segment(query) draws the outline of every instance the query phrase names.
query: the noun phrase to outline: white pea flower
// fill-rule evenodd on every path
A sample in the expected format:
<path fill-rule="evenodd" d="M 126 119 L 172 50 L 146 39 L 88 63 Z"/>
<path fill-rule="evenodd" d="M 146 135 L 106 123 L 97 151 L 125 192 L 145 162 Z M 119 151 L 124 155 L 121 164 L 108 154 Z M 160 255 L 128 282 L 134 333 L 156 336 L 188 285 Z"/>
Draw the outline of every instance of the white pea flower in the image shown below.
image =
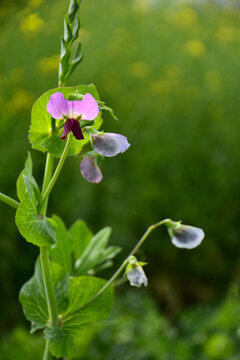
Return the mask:
<path fill-rule="evenodd" d="M 131 286 L 141 287 L 142 285 L 146 287 L 148 285 L 148 281 L 144 271 L 142 267 L 139 265 L 132 265 L 130 269 L 127 274 L 127 277 L 129 281 Z"/>
<path fill-rule="evenodd" d="M 130 256 L 128 260 L 128 264 L 125 271 L 125 275 L 126 275 L 129 281 L 131 286 L 141 287 L 142 285 L 146 287 L 148 285 L 148 281 L 142 266 L 146 265 L 146 263 L 137 261 L 136 257 L 132 256 Z"/>
<path fill-rule="evenodd" d="M 186 225 L 184 225 L 179 222 L 168 221 L 170 223 L 166 223 L 172 243 L 177 247 L 180 248 L 192 249 L 200 245 L 205 235 L 203 230 L 200 228 L 192 226 Z"/>

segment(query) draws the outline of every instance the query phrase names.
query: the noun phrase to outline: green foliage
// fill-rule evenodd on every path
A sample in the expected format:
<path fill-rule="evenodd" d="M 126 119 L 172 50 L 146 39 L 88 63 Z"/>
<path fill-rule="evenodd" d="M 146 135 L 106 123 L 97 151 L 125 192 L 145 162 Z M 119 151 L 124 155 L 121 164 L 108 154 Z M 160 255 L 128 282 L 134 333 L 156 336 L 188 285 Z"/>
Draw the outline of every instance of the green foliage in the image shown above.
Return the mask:
<path fill-rule="evenodd" d="M 161 232 L 154 233 L 145 249 L 151 262 L 148 267 L 152 279 L 151 292 L 179 327 L 170 327 L 165 336 L 155 324 L 165 320 L 137 297 L 130 301 L 139 304 L 139 311 L 133 312 L 128 302 L 119 308 L 117 330 L 102 333 L 88 350 L 84 359 L 96 359 L 103 354 L 103 359 L 135 355 L 136 360 L 153 357 L 152 352 L 167 347 L 170 341 L 168 358 L 172 359 L 176 344 L 178 359 L 206 357 L 203 344 L 211 333 L 227 333 L 236 345 L 232 358 L 237 359 L 240 352 L 237 331 L 239 299 L 226 305 L 222 304 L 229 282 L 239 274 L 239 187 L 239 109 L 238 105 L 239 71 L 239 11 L 211 3 L 168 1 L 118 1 L 104 0 L 100 2 L 82 2 L 83 28 L 79 35 L 84 44 L 86 58 L 72 80 L 75 84 L 94 80 L 104 98 L 117 112 L 120 122 L 111 122 L 110 131 L 126 134 L 132 146 L 128 154 L 103 162 L 104 181 L 98 186 L 89 185 L 80 178 L 78 159 L 69 161 L 56 188 L 56 194 L 66 194 L 64 199 L 59 195 L 50 200 L 50 211 L 58 209 L 68 224 L 80 215 L 94 231 L 109 223 L 114 229 L 112 241 L 129 248 L 155 218 L 170 216 L 198 226 L 204 226 L 207 242 L 190 254 L 170 247 L 167 240 L 160 241 Z M 29 126 L 29 110 L 32 103 L 44 90 L 56 86 L 59 40 L 63 15 L 66 11 L 66 2 L 49 0 L 37 8 L 32 0 L 25 9 L 19 0 L 13 8 L 6 1 L 7 11 L 1 11 L 1 57 L 0 138 L 1 146 L 0 169 L 1 189 L 15 197 L 12 181 L 16 176 L 16 168 L 21 169 L 28 146 L 26 132 Z M 16 291 L 22 283 L 22 277 L 28 278 L 35 252 L 20 239 L 12 225 L 12 209 L 0 206 L 1 232 L 0 280 L 3 294 L 1 301 L 2 316 L 1 330 L 22 321 L 17 314 Z M 36 348 L 32 356 L 27 355 L 33 347 L 26 332 L 21 343 L 15 333 L 11 342 L 3 339 L 0 352 L 3 359 L 16 359 L 16 353 L 24 359 L 37 359 Z M 216 308 L 210 311 L 204 306 L 199 310 L 184 311 L 181 326 L 175 317 L 176 311 L 204 302 L 216 302 Z M 36 13 L 45 24 L 38 32 L 33 32 L 29 17 Z M 43 163 L 35 152 L 36 161 L 35 176 L 41 179 Z M 213 320 L 215 310 L 222 314 L 210 331 L 205 329 Z M 22 23 L 29 25 L 28 34 L 22 30 Z M 130 311 L 125 318 L 120 316 L 129 306 Z M 144 352 L 149 355 L 141 355 L 140 351 L 144 346 Z M 83 343 L 88 339 L 86 331 Z M 196 353 L 190 355 L 194 347 Z M 138 326 L 141 319 L 143 326 Z"/>
<path fill-rule="evenodd" d="M 23 171 L 21 173 L 17 181 L 17 194 L 20 201 L 22 201 L 23 198 L 26 191 L 26 187 L 24 179 L 24 175 L 28 177 L 31 177 L 32 173 L 32 160 L 31 155 L 29 152 L 28 155 L 27 159 L 25 163 L 25 167 Z"/>
<path fill-rule="evenodd" d="M 50 348 L 52 353 L 58 357 L 71 355 L 74 351 L 74 341 L 83 334 L 87 326 L 93 322 L 104 320 L 109 314 L 111 310 L 113 293 L 111 286 L 92 302 L 88 305 L 89 300 L 106 284 L 105 280 L 93 277 L 79 277 L 69 278 L 62 266 L 51 261 L 50 268 L 54 291 L 57 304 L 57 311 L 59 319 L 59 326 L 49 326 L 49 315 L 40 263 L 37 259 L 34 276 L 21 288 L 19 296 L 26 317 L 31 323 L 31 332 L 41 329 L 45 329 L 44 332 L 46 336 L 50 341 Z M 62 228 L 62 224 L 56 216 L 54 220 L 59 222 Z"/>
<path fill-rule="evenodd" d="M 40 261 L 38 258 L 35 267 L 35 271 L 33 276 L 28 282 L 24 284 L 20 291 L 19 299 L 23 307 L 23 310 L 26 317 L 31 323 L 31 332 L 41 329 L 45 328 L 48 324 L 49 318 L 48 309 L 45 292 L 41 268 Z M 68 303 L 67 301 L 68 283 L 68 277 L 61 266 L 52 262 L 51 263 L 51 272 L 54 290 L 57 303 L 57 309 L 59 314 L 65 310 Z"/>
<path fill-rule="evenodd" d="M 89 270 L 94 269 L 98 266 L 101 267 L 104 263 L 111 266 L 109 262 L 120 250 L 120 248 L 115 246 L 107 247 L 108 240 L 110 236 L 111 230 L 108 226 L 98 232 L 91 240 L 79 259 L 76 260 L 75 267 L 75 274 L 80 275 L 87 273 Z"/>
<path fill-rule="evenodd" d="M 72 238 L 65 227 L 65 226 L 62 220 L 57 216 L 53 216 L 53 219 L 56 230 L 56 235 L 57 241 L 55 247 L 52 247 L 50 251 L 51 259 L 55 262 L 61 265 L 64 269 L 69 275 L 72 273 Z"/>
<path fill-rule="evenodd" d="M 74 254 L 76 259 L 80 258 L 87 247 L 91 241 L 93 235 L 92 233 L 83 220 L 77 220 L 72 226 L 69 231 L 72 237 Z"/>
<path fill-rule="evenodd" d="M 109 227 L 103 229 L 93 236 L 92 232 L 88 228 L 83 220 L 76 221 L 68 231 L 60 218 L 54 215 L 52 223 L 56 231 L 57 242 L 50 250 L 50 255 L 52 260 L 61 265 L 68 274 L 74 276 L 78 276 L 88 274 L 92 275 L 105 268 L 112 266 L 112 259 L 120 252 L 120 248 L 116 246 L 107 246 L 111 231 Z"/>
<path fill-rule="evenodd" d="M 186 309 L 172 321 L 167 319 L 165 315 L 157 308 L 155 303 L 145 291 L 123 291 L 115 302 L 110 320 L 105 324 L 94 323 L 83 331 L 80 337 L 74 341 L 75 353 L 67 359 L 72 360 L 123 360 L 132 360 L 132 355 L 137 360 L 149 359 L 154 360 L 164 359 L 169 360 L 232 360 L 238 359 L 240 350 L 239 339 L 239 324 L 237 320 L 240 309 L 239 294 L 239 285 L 233 285 L 223 301 L 219 305 L 210 306 L 196 306 L 191 309 Z M 8 360 L 40 360 L 42 355 L 36 352 L 37 347 L 41 347 L 40 337 L 36 334 L 31 338 L 24 329 L 15 329 L 10 336 L 5 336 L 0 343 L 0 350 L 2 358 Z M 231 320 L 235 317 L 235 321 Z M 219 323 L 221 318 L 221 326 Z"/>
<path fill-rule="evenodd" d="M 55 232 L 48 219 L 44 217 L 38 213 L 38 206 L 41 199 L 41 195 L 37 184 L 32 174 L 32 162 L 30 152 L 29 154 L 24 169 L 21 173 L 17 181 L 17 190 L 18 196 L 21 201 L 16 213 L 16 224 L 20 233 L 27 241 L 32 243 L 38 246 L 48 246 L 56 241 Z"/>
<path fill-rule="evenodd" d="M 82 45 L 79 39 L 77 39 L 80 28 L 80 22 L 78 14 L 80 0 L 71 0 L 68 11 L 64 18 L 64 33 L 61 39 L 60 65 L 59 68 L 59 84 L 63 84 L 73 72 L 77 66 L 82 60 L 83 56 Z"/>
<path fill-rule="evenodd" d="M 53 89 L 46 92 L 35 102 L 32 108 L 31 126 L 29 133 L 29 139 L 33 148 L 43 152 L 49 152 L 55 156 L 60 157 L 63 151 L 65 144 L 61 137 L 63 122 L 62 120 L 58 120 L 54 121 L 54 126 L 52 126 L 52 119 L 50 115 L 46 110 L 47 104 L 51 95 L 57 92 L 61 92 L 66 98 L 70 93 L 73 98 L 75 92 L 76 95 L 89 93 L 95 97 L 98 101 L 99 96 L 95 87 L 92 83 L 91 85 L 81 85 L 70 88 L 71 87 Z M 77 155 L 88 141 L 87 133 L 83 130 L 83 134 L 85 139 L 80 141 L 72 137 L 68 154 L 71 155 Z M 94 127 L 97 129 L 101 126 L 102 122 L 101 114 L 99 114 L 95 121 Z"/>
<path fill-rule="evenodd" d="M 84 306 L 107 282 L 104 280 L 92 277 L 81 277 L 71 278 L 69 284 L 69 291 L 68 296 L 69 304 L 66 312 L 62 314 L 63 319 L 61 323 L 60 327 L 52 327 L 46 328 L 44 332 L 47 339 L 50 339 L 50 349 L 52 354 L 58 357 L 63 356 L 71 356 L 74 352 L 74 342 L 78 337 L 83 336 L 87 326 L 93 322 L 104 320 L 105 318 L 109 316 L 111 309 L 113 292 L 110 286 L 106 291 L 90 304 L 86 306 Z M 63 320 L 65 316 L 67 320 Z"/>

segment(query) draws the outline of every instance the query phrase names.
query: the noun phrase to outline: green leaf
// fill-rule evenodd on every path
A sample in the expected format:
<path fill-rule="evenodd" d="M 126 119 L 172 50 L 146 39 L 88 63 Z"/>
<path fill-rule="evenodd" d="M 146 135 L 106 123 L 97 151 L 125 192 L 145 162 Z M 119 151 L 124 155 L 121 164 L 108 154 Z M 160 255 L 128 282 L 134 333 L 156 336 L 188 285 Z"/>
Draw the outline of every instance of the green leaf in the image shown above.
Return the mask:
<path fill-rule="evenodd" d="M 28 174 L 28 175 L 23 174 L 24 184 L 30 200 L 34 208 L 35 212 L 37 212 L 37 207 L 41 200 L 41 194 L 37 184 L 35 180 L 32 175 Z"/>
<path fill-rule="evenodd" d="M 26 161 L 25 163 L 25 167 L 19 176 L 17 180 L 17 194 L 20 201 L 22 201 L 25 193 L 28 191 L 29 195 L 34 207 L 36 208 L 37 204 L 40 202 L 41 196 L 38 186 L 35 180 L 32 175 L 32 162 L 31 155 L 28 151 L 28 156 Z"/>
<path fill-rule="evenodd" d="M 69 275 L 71 274 L 72 266 L 72 259 L 71 255 L 72 251 L 72 244 L 73 240 L 61 219 L 57 216 L 53 216 L 54 226 L 56 230 L 56 241 L 57 239 L 55 246 L 50 249 L 50 256 L 53 261 L 61 265 L 64 269 Z"/>
<path fill-rule="evenodd" d="M 52 244 L 56 241 L 55 231 L 47 218 L 38 216 L 34 205 L 28 192 L 26 192 L 23 199 L 18 208 L 16 214 L 16 218 L 15 218 L 18 229 L 22 236 L 29 242 L 40 247 L 41 246 L 48 246 Z"/>
<path fill-rule="evenodd" d="M 73 57 L 69 66 L 69 70 L 67 74 L 67 78 L 71 75 L 79 63 L 82 61 L 83 57 L 82 45 L 80 41 L 76 41 L 76 46 Z"/>
<path fill-rule="evenodd" d="M 74 19 L 74 21 L 72 25 L 72 41 L 76 40 L 78 38 L 80 27 L 80 21 L 78 16 L 75 16 Z"/>
<path fill-rule="evenodd" d="M 64 83 L 69 67 L 69 61 L 71 54 L 71 43 L 70 43 L 64 39 L 63 35 L 61 38 L 61 45 L 60 58 L 59 77 L 59 81 L 63 83 Z"/>
<path fill-rule="evenodd" d="M 68 10 L 68 14 L 69 18 L 71 18 L 76 15 L 77 11 L 78 11 L 79 7 L 81 1 L 77 0 L 70 0 L 70 2 Z"/>
<path fill-rule="evenodd" d="M 88 305 L 84 306 L 106 283 L 106 281 L 98 278 L 93 277 L 81 276 L 83 277 L 71 278 L 69 284 L 69 291 L 68 296 L 69 304 L 66 312 L 62 314 L 61 328 L 53 327 L 46 328 L 44 332 L 47 339 L 50 339 L 50 350 L 53 355 L 57 357 L 66 356 L 66 357 L 71 356 L 74 352 L 74 341 L 83 334 L 87 326 L 93 322 L 105 320 L 109 315 L 112 307 L 113 291 L 111 286 L 92 302 Z M 65 320 L 64 318 L 68 316 Z"/>
<path fill-rule="evenodd" d="M 101 256 L 102 254 L 101 262 L 103 262 L 113 259 L 121 250 L 121 248 L 117 246 L 111 246 L 107 247 L 107 248 L 103 250 Z"/>
<path fill-rule="evenodd" d="M 22 201 L 23 198 L 26 191 L 26 188 L 24 180 L 23 175 L 32 175 L 32 161 L 30 152 L 28 152 L 28 156 L 25 163 L 25 167 L 22 171 L 17 180 L 17 195 L 19 200 Z"/>
<path fill-rule="evenodd" d="M 40 259 L 37 259 L 35 267 L 35 271 L 33 277 L 28 281 L 24 284 L 20 291 L 19 299 L 23 307 L 23 310 L 26 317 L 31 323 L 32 328 L 31 332 L 41 329 L 47 326 L 49 318 L 47 303 L 46 299 L 44 286 L 41 269 Z M 68 287 L 69 284 L 67 275 L 64 271 L 60 266 L 56 264 L 51 262 L 50 264 L 52 280 L 56 298 L 57 304 L 58 313 L 65 311 L 67 307 L 68 303 L 67 299 Z"/>
<path fill-rule="evenodd" d="M 64 33 L 63 38 L 66 43 L 70 42 L 70 41 L 72 38 L 72 29 L 70 24 L 68 20 L 68 14 L 66 14 L 64 18 Z"/>
<path fill-rule="evenodd" d="M 72 247 L 73 253 L 75 260 L 82 256 L 83 253 L 89 244 L 93 236 L 93 234 L 92 233 L 83 220 L 77 220 L 72 226 L 70 229 L 70 232 L 72 236 L 73 240 L 73 245 Z"/>
<path fill-rule="evenodd" d="M 25 165 L 25 168 L 20 175 L 17 182 L 17 190 L 19 198 L 21 201 L 16 213 L 16 224 L 19 230 L 22 235 L 27 241 L 32 243 L 38 246 L 47 245 L 54 243 L 55 239 L 55 232 L 47 218 L 38 216 L 38 205 L 41 199 L 41 194 L 39 190 L 38 186 L 35 180 L 32 175 L 32 162 L 30 152 Z"/>
<path fill-rule="evenodd" d="M 48 151 L 55 156 L 60 157 L 66 143 L 61 139 L 62 129 L 62 121 L 56 120 L 56 127 L 54 131 L 52 129 L 51 115 L 46 111 L 47 104 L 51 95 L 57 92 L 61 92 L 67 99 L 67 94 L 72 94 L 76 93 L 76 95 L 90 93 L 97 100 L 99 100 L 99 96 L 95 87 L 92 83 L 91 85 L 81 85 L 73 87 L 59 88 L 53 89 L 48 91 L 42 95 L 40 97 L 35 103 L 32 108 L 31 123 L 29 134 L 29 139 L 34 149 L 44 152 Z M 89 141 L 86 133 L 83 128 L 83 133 L 86 139 L 82 140 L 78 140 L 73 137 L 72 136 L 68 155 L 77 155 L 85 144 Z M 99 114 L 95 121 L 94 127 L 97 129 L 101 126 L 102 122 L 101 115 Z"/>
<path fill-rule="evenodd" d="M 101 230 L 94 236 L 82 255 L 76 262 L 75 266 L 76 268 L 76 273 L 77 275 L 86 274 L 88 270 L 93 269 L 100 261 L 101 263 L 101 258 L 103 251 L 107 245 L 111 232 L 111 228 L 107 227 L 105 227 L 105 228 Z"/>
<path fill-rule="evenodd" d="M 101 101 L 98 101 L 99 107 L 101 110 L 109 112 L 109 113 L 112 117 L 114 119 L 118 121 L 118 119 L 115 114 L 113 110 L 113 109 L 106 105 L 105 106 L 105 102 Z"/>

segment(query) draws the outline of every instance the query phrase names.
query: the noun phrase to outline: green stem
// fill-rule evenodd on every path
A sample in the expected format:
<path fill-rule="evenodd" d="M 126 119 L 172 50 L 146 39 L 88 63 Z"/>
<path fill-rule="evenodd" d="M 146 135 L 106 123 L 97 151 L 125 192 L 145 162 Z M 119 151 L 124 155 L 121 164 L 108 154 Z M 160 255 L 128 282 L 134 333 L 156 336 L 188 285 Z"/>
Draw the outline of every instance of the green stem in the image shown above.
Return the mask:
<path fill-rule="evenodd" d="M 40 256 L 41 266 L 43 278 L 44 287 L 46 296 L 50 320 L 50 324 L 54 326 L 58 324 L 58 318 L 57 309 L 54 291 L 51 277 L 49 256 L 47 247 L 44 246 L 40 248 Z M 48 153 L 47 155 L 46 162 L 44 177 L 42 189 L 42 194 L 45 192 L 51 180 L 53 169 L 54 159 L 52 155 Z M 43 217 L 46 215 L 48 200 L 48 196 L 42 202 L 40 208 L 40 213 Z M 45 348 L 43 356 L 43 360 L 49 360 L 49 340 L 46 340 Z"/>
<path fill-rule="evenodd" d="M 68 151 L 70 143 L 71 138 L 71 134 L 69 134 L 67 138 L 67 141 L 64 149 L 58 164 L 53 176 L 42 196 L 42 200 L 40 204 L 40 209 L 42 208 L 50 193 L 51 192 L 60 173 L 63 165 L 67 156 Z"/>
<path fill-rule="evenodd" d="M 50 324 L 53 326 L 57 326 L 58 322 L 58 317 L 56 303 L 52 282 L 50 270 L 50 263 L 49 259 L 48 248 L 44 246 L 40 248 L 40 252 L 41 266 L 43 275 L 43 279 L 46 296 L 48 307 L 50 320 Z"/>
<path fill-rule="evenodd" d="M 52 175 L 54 162 L 54 158 L 52 154 L 48 153 L 47 155 L 45 169 L 44 178 L 42 188 L 42 194 L 44 194 L 50 182 Z M 48 198 L 46 198 L 44 202 L 42 199 L 40 210 L 40 214 L 45 215 L 46 213 L 48 202 Z"/>
<path fill-rule="evenodd" d="M 18 209 L 18 207 L 20 204 L 19 202 L 4 194 L 0 192 L 0 201 L 1 201 L 10 206 L 16 209 Z"/>
<path fill-rule="evenodd" d="M 62 318 L 62 323 L 67 320 L 80 311 L 84 308 L 86 307 L 94 301 L 115 281 L 125 268 L 128 262 L 129 257 L 135 254 L 153 230 L 170 221 L 168 220 L 170 219 L 165 219 L 153 225 L 152 225 L 148 228 L 134 248 L 120 266 L 117 270 L 104 286 L 85 304 L 79 308 Z"/>
<path fill-rule="evenodd" d="M 49 341 L 47 338 L 44 351 L 43 360 L 48 360 L 49 358 Z"/>

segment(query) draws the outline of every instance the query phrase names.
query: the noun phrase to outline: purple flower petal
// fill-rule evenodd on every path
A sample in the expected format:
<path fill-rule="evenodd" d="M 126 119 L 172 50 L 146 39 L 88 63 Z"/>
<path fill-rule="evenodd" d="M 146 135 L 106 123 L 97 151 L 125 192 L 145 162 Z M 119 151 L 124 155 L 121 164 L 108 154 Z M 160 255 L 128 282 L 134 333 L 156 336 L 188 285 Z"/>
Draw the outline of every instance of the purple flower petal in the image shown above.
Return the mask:
<path fill-rule="evenodd" d="M 128 142 L 126 137 L 122 135 L 113 133 L 106 133 L 98 135 L 93 135 L 92 138 L 93 138 L 94 150 L 99 154 L 107 157 L 111 157 L 117 155 L 118 153 L 122 153 L 128 149 L 130 145 Z"/>
<path fill-rule="evenodd" d="M 103 177 L 100 169 L 95 163 L 95 161 L 94 156 L 87 156 L 82 159 L 80 166 L 81 173 L 84 178 L 88 181 L 94 183 L 99 183 L 102 179 Z"/>
<path fill-rule="evenodd" d="M 68 111 L 68 101 L 64 98 L 62 93 L 60 92 L 59 92 L 52 94 L 48 102 L 47 106 L 47 110 L 48 112 L 53 118 L 58 119 L 62 119 L 65 117 L 62 115 L 66 115 Z"/>
<path fill-rule="evenodd" d="M 73 118 L 72 128 L 72 132 L 76 139 L 79 140 L 84 139 L 84 137 L 82 133 L 82 131 L 80 127 L 79 121 L 78 120 L 74 120 Z"/>
<path fill-rule="evenodd" d="M 61 92 L 57 92 L 51 96 L 47 105 L 47 110 L 52 117 L 56 119 L 62 119 L 66 117 L 70 119 L 77 119 L 80 115 L 82 120 L 88 120 L 92 121 L 97 117 L 99 113 L 99 109 L 97 101 L 95 100 L 93 96 L 87 93 L 82 100 L 69 101 L 64 98 Z"/>

